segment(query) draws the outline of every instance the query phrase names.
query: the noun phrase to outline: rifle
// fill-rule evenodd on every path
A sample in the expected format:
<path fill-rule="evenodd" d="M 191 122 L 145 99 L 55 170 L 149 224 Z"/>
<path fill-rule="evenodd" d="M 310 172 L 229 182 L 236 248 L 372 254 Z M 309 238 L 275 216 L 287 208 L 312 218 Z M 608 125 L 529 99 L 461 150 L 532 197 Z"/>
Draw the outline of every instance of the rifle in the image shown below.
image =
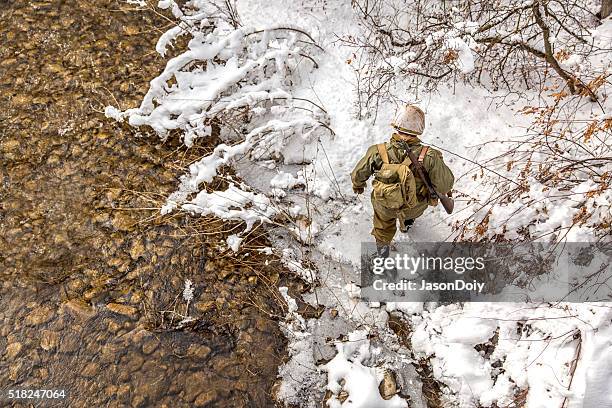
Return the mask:
<path fill-rule="evenodd" d="M 432 184 L 431 180 L 427 171 L 419 161 L 405 141 L 400 143 L 413 164 L 418 175 L 427 187 L 431 197 L 438 198 L 447 213 L 450 214 L 453 212 L 454 206 L 454 201 L 450 196 L 441 194 L 436 191 Z"/>

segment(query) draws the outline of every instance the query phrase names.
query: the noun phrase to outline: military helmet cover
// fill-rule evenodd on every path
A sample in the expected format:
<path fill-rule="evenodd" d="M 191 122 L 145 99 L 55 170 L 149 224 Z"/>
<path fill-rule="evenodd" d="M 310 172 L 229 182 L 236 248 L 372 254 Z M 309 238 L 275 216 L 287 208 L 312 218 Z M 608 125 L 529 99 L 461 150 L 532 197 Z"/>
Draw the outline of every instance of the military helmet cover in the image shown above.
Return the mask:
<path fill-rule="evenodd" d="M 404 108 L 400 109 L 391 125 L 395 128 L 398 132 L 411 135 L 421 135 L 425 128 L 425 114 L 421 109 L 414 105 L 406 105 Z"/>

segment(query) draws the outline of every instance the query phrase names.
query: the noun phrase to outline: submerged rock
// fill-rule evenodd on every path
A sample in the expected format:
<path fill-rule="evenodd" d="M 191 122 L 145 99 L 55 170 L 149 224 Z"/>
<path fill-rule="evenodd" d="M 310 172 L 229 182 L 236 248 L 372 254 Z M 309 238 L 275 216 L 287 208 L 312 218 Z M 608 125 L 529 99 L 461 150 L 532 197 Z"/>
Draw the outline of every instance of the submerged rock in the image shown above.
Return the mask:
<path fill-rule="evenodd" d="M 138 311 L 135 307 L 123 304 L 115 303 L 110 303 L 106 305 L 107 309 L 115 313 L 126 316 L 131 317 L 135 317 Z"/>
<path fill-rule="evenodd" d="M 29 326 L 35 326 L 43 324 L 48 322 L 52 317 L 54 312 L 51 308 L 47 307 L 38 307 L 32 311 L 26 316 L 25 320 L 25 324 Z"/>

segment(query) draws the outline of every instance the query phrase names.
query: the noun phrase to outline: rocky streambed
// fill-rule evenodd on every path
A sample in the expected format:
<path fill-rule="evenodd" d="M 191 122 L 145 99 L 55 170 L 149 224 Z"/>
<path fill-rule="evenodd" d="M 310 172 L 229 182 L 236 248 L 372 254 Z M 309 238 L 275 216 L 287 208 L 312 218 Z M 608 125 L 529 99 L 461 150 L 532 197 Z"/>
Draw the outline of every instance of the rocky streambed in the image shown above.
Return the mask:
<path fill-rule="evenodd" d="M 278 366 L 284 357 L 286 344 L 276 321 L 285 308 L 276 287 L 284 277 L 278 262 L 254 250 L 268 244 L 259 230 L 242 244 L 249 256 L 236 255 L 220 244 L 235 226 L 215 220 L 176 215 L 161 217 L 158 210 L 165 196 L 176 188 L 181 169 L 211 147 L 203 145 L 187 150 L 174 139 L 162 144 L 155 136 L 137 133 L 103 118 L 104 105 L 137 106 L 149 82 L 164 65 L 154 50 L 155 39 L 171 24 L 165 17 L 154 12 L 138 11 L 124 1 L 105 0 L 89 1 L 0 1 L 0 391 L 0 405 L 41 406 L 41 400 L 7 400 L 6 389 L 64 389 L 68 397 L 52 401 L 55 406 L 87 407 L 160 406 L 273 407 L 272 392 Z M 186 280 L 193 282 L 194 298 L 187 303 L 182 295 Z"/>

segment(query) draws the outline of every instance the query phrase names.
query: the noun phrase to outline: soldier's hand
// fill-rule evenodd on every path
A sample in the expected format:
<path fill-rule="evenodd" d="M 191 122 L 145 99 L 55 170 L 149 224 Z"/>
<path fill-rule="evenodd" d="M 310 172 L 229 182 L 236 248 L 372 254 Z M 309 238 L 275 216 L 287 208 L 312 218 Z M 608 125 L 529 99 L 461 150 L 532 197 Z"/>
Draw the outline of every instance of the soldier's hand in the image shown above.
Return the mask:
<path fill-rule="evenodd" d="M 364 191 L 364 187 L 357 187 L 353 186 L 353 192 L 356 194 L 362 194 Z"/>

